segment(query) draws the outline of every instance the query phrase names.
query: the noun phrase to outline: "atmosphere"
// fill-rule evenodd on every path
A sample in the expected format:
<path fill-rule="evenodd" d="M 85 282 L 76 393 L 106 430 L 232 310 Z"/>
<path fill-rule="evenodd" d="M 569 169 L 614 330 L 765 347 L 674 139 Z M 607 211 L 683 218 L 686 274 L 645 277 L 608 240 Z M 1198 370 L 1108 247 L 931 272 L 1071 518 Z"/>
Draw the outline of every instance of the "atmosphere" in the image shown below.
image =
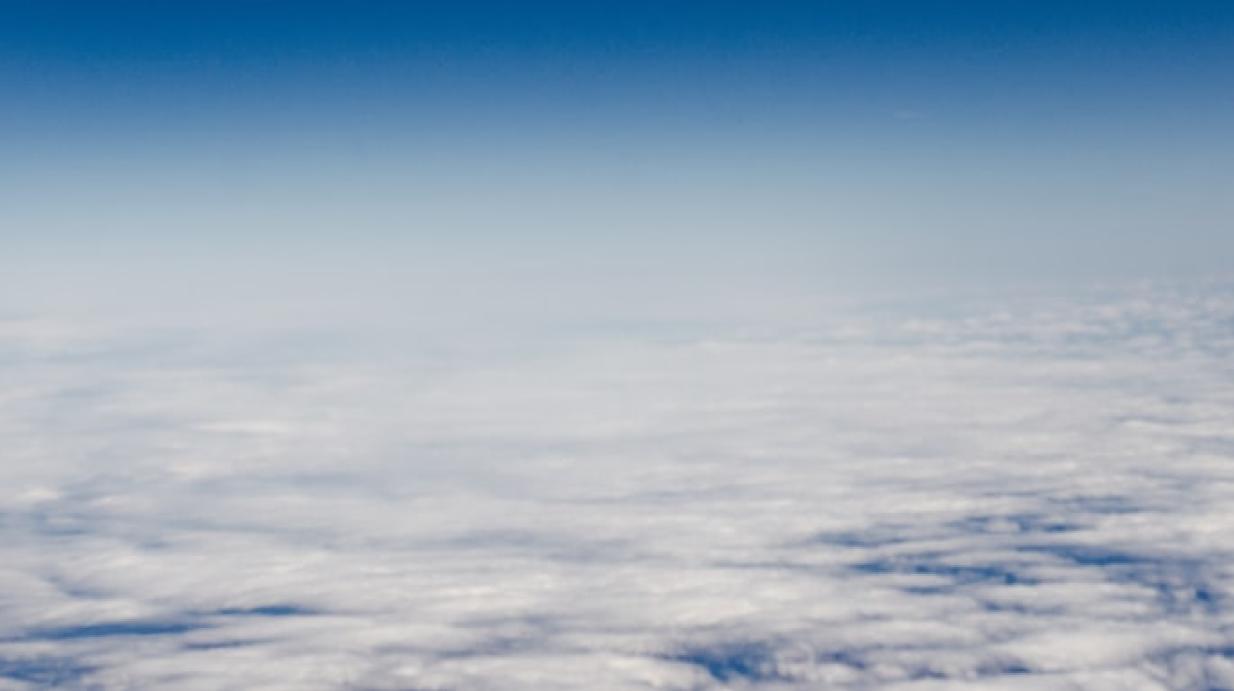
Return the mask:
<path fill-rule="evenodd" d="M 1234 2 L 755 2 L 377 2 L 0 0 L 0 690 L 807 691 L 1234 691 Z"/>
<path fill-rule="evenodd" d="M 297 254 L 335 251 L 389 258 L 494 251 L 496 261 L 553 253 L 572 263 L 640 263 L 650 256 L 678 271 L 732 267 L 754 257 L 764 269 L 881 280 L 894 276 L 1056 278 L 1181 275 L 1222 270 L 1233 241 L 1234 6 L 1227 3 L 635 3 L 6 2 L 0 29 L 4 223 L 42 263 L 105 252 Z"/>

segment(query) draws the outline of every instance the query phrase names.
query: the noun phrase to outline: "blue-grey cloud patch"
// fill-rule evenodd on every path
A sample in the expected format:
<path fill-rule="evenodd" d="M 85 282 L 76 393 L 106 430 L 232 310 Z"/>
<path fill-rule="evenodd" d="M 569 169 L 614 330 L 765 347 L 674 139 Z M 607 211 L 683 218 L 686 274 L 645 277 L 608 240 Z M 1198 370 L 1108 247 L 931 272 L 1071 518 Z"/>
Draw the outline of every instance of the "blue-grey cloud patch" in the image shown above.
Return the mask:
<path fill-rule="evenodd" d="M 269 604 L 250 607 L 228 607 L 217 610 L 215 614 L 231 617 L 237 616 L 246 617 L 276 617 L 311 616 L 320 613 L 316 610 L 292 604 Z"/>
<path fill-rule="evenodd" d="M 12 682 L 47 688 L 58 687 L 69 687 L 80 681 L 91 672 L 92 668 L 78 663 L 71 658 L 42 656 L 22 658 L 18 657 L 8 658 L 0 658 L 0 678 Z"/>
<path fill-rule="evenodd" d="M 978 584 L 1034 584 L 1036 580 L 1011 564 L 999 563 L 979 563 L 973 564 L 957 563 L 949 559 L 947 555 L 927 553 L 864 561 L 853 565 L 854 571 L 864 574 L 909 574 L 933 576 L 945 581 L 945 586 L 918 586 L 913 589 L 919 593 L 951 587 Z"/>
<path fill-rule="evenodd" d="M 679 652 L 665 655 L 664 659 L 699 667 L 714 681 L 724 683 L 732 681 L 753 682 L 775 682 L 792 681 L 791 675 L 782 669 L 784 665 L 775 647 L 768 644 L 755 642 L 715 643 L 709 646 L 699 645 L 688 646 Z"/>
<path fill-rule="evenodd" d="M 183 634 L 204 626 L 194 622 L 170 620 L 151 620 L 149 621 L 113 621 L 33 630 L 26 635 L 27 639 L 51 641 L 69 641 L 79 639 L 126 637 L 166 636 Z"/>
<path fill-rule="evenodd" d="M 948 527 L 961 532 L 987 533 L 1065 533 L 1083 529 L 1084 524 L 1072 518 L 1065 518 L 1057 514 L 1053 515 L 1037 513 L 1019 513 L 1004 515 L 978 515 L 966 517 L 953 522 Z"/>

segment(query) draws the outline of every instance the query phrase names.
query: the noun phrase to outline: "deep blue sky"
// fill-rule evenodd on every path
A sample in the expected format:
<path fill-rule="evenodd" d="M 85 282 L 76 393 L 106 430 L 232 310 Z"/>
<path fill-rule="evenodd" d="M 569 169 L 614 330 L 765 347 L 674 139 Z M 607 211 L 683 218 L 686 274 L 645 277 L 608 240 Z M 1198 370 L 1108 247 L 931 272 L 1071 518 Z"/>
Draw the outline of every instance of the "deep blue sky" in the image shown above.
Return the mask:
<path fill-rule="evenodd" d="M 495 263 L 524 255 L 554 261 L 661 256 L 680 268 L 712 258 L 727 266 L 752 256 L 822 271 L 947 273 L 974 268 L 1008 274 L 1188 273 L 1219 271 L 1233 253 L 1234 3 L 1110 2 L 587 3 L 53 2 L 0 2 L 0 147 L 4 234 L 46 263 L 66 254 L 155 247 L 172 255 L 257 247 L 273 257 L 295 246 L 393 256 L 488 249 Z"/>

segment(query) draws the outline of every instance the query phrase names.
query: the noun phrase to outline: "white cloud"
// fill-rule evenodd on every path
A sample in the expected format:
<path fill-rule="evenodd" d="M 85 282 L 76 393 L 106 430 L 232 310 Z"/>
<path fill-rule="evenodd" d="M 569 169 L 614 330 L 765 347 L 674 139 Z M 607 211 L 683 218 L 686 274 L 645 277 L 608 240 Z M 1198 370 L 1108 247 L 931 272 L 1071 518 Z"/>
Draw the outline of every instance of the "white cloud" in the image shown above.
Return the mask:
<path fill-rule="evenodd" d="M 1056 300 L 1009 300 L 951 317 L 914 312 L 790 324 L 756 338 L 733 338 L 711 324 L 692 337 L 581 336 L 506 349 L 468 343 L 429 352 L 408 337 L 404 355 L 304 345 L 298 332 L 172 338 L 139 329 L 88 332 L 43 319 L 0 324 L 5 386 L 0 393 L 0 587 L 0 680 L 15 688 L 98 684 L 107 688 L 819 688 L 1231 688 L 1234 684 L 1233 531 L 1234 303 L 1215 290 L 1140 289 Z"/>

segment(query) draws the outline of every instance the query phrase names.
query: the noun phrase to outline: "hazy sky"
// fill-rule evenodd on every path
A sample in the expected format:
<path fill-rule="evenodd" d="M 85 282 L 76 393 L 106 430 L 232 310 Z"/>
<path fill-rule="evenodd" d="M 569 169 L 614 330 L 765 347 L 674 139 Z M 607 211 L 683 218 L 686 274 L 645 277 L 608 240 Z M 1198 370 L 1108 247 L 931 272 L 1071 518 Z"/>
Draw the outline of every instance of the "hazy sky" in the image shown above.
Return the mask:
<path fill-rule="evenodd" d="M 0 217 L 9 270 L 131 269 L 189 259 L 214 269 L 241 261 L 268 268 L 302 262 L 445 266 L 653 269 L 680 272 L 863 276 L 1089 277 L 1209 273 L 1222 270 L 1234 250 L 1234 4 L 1223 2 L 802 2 L 443 3 L 199 2 L 30 2 L 0 2 Z"/>

